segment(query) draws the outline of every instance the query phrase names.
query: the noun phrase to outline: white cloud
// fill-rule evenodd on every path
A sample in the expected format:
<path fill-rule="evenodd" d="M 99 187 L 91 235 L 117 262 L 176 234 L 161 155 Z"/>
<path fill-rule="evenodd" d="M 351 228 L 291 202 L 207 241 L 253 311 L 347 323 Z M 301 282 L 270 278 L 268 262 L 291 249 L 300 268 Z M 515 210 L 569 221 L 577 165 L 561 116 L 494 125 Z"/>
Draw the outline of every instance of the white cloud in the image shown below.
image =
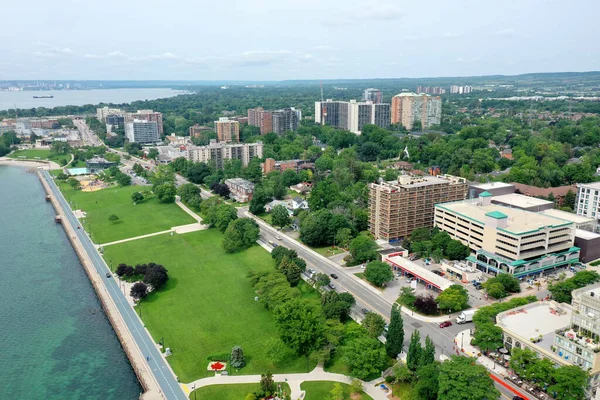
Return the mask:
<path fill-rule="evenodd" d="M 357 9 L 357 19 L 366 19 L 386 21 L 396 20 L 404 16 L 404 13 L 399 5 L 393 2 L 377 0 L 372 0 Z"/>
<path fill-rule="evenodd" d="M 447 32 L 442 35 L 443 38 L 458 38 L 462 36 L 462 35 L 455 33 Z"/>
<path fill-rule="evenodd" d="M 317 45 L 319 46 L 315 46 L 314 45 L 313 50 L 323 51 L 332 50 L 334 49 L 330 46 L 326 45 Z"/>
<path fill-rule="evenodd" d="M 33 46 L 44 48 L 33 52 L 32 54 L 37 57 L 43 57 L 50 58 L 59 56 L 64 55 L 70 55 L 74 54 L 73 50 L 68 47 L 62 47 L 43 42 L 35 42 Z"/>
<path fill-rule="evenodd" d="M 127 55 L 122 52 L 118 50 L 117 50 L 104 54 L 101 55 L 97 54 L 92 54 L 88 53 L 83 56 L 85 58 L 96 59 L 100 59 L 121 58 L 127 58 Z"/>

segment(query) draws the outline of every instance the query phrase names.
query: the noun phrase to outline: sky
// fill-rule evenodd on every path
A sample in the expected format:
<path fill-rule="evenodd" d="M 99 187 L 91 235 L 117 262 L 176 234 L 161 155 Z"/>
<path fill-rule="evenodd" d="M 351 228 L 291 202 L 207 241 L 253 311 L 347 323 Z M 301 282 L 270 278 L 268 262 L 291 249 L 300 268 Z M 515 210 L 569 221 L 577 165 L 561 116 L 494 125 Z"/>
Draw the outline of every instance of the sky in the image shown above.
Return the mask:
<path fill-rule="evenodd" d="M 599 0 L 360 0 L 211 0 L 51 0 L 4 1 L 0 31 L 0 80 L 33 79 L 102 80 L 264 80 L 429 77 L 600 70 L 600 25 L 596 22 L 600 11 Z"/>

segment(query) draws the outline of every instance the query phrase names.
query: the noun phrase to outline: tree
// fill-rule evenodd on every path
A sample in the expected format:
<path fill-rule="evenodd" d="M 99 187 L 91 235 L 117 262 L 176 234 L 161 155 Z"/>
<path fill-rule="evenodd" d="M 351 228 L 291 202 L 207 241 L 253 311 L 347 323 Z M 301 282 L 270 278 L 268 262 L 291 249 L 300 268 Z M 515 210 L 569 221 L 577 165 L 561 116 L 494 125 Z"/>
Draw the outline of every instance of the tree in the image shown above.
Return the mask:
<path fill-rule="evenodd" d="M 268 372 L 265 374 L 261 374 L 260 387 L 265 396 L 270 396 L 276 392 L 276 385 L 273 379 L 272 373 Z"/>
<path fill-rule="evenodd" d="M 205 178 L 211 174 L 211 168 L 207 164 L 203 163 L 189 163 L 186 169 L 184 174 L 189 181 L 196 184 L 200 184 L 204 182 Z"/>
<path fill-rule="evenodd" d="M 400 290 L 400 295 L 398 299 L 399 302 L 409 307 L 413 307 L 416 300 L 415 291 L 415 290 L 410 287 L 402 287 Z"/>
<path fill-rule="evenodd" d="M 554 370 L 552 377 L 554 384 L 548 388 L 548 393 L 556 393 L 555 399 L 564 400 L 581 399 L 585 398 L 585 389 L 588 385 L 587 381 L 589 377 L 587 372 L 578 367 L 579 366 L 562 366 Z"/>
<path fill-rule="evenodd" d="M 490 279 L 483 284 L 487 294 L 491 297 L 497 299 L 499 299 L 507 296 L 507 294 L 503 285 L 499 282 L 495 282 Z"/>
<path fill-rule="evenodd" d="M 259 238 L 260 232 L 258 225 L 255 221 L 249 218 L 244 218 L 238 219 L 231 220 L 225 232 L 222 243 L 223 249 L 228 253 L 233 253 L 252 246 Z"/>
<path fill-rule="evenodd" d="M 454 284 L 449 287 L 441 292 L 436 299 L 438 306 L 441 310 L 456 311 L 460 311 L 468 307 L 468 292 L 461 286 L 457 284 Z"/>
<path fill-rule="evenodd" d="M 143 282 L 147 284 L 151 285 L 154 290 L 157 290 L 165 284 L 169 278 L 168 275 L 168 271 L 161 265 L 157 264 L 153 264 L 148 267 L 145 276 L 144 274 Z"/>
<path fill-rule="evenodd" d="M 73 178 L 69 178 L 67 181 L 68 184 L 75 190 L 77 190 L 81 188 L 81 184 L 77 179 Z"/>
<path fill-rule="evenodd" d="M 418 381 L 415 386 L 415 390 L 421 400 L 437 400 L 439 388 L 439 363 L 434 362 L 428 365 L 426 365 L 420 368 L 417 373 L 418 377 Z"/>
<path fill-rule="evenodd" d="M 271 213 L 272 219 L 272 224 L 275 226 L 279 226 L 282 230 L 284 226 L 288 226 L 291 222 L 288 211 L 286 207 L 282 205 L 277 205 L 279 206 L 274 207 Z"/>
<path fill-rule="evenodd" d="M 131 178 L 129 175 L 122 173 L 119 170 L 119 172 L 116 176 L 116 180 L 119 185 L 122 186 L 130 186 L 132 182 Z"/>
<path fill-rule="evenodd" d="M 411 371 L 415 371 L 419 368 L 422 358 L 423 349 L 420 342 L 420 333 L 417 329 L 412 333 L 407 354 L 407 360 L 406 362 L 408 367 Z"/>
<path fill-rule="evenodd" d="M 237 369 L 244 367 L 246 363 L 245 360 L 244 353 L 242 347 L 238 346 L 234 346 L 232 349 L 231 354 L 231 365 L 235 368 L 239 368 Z"/>
<path fill-rule="evenodd" d="M 502 334 L 502 329 L 499 327 L 491 323 L 486 323 L 484 324 L 479 324 L 476 328 L 473 337 L 473 344 L 479 347 L 482 351 L 486 352 L 491 351 L 495 351 L 503 345 Z"/>
<path fill-rule="evenodd" d="M 131 196 L 131 198 L 134 203 L 138 203 L 144 200 L 144 196 L 139 192 L 134 192 Z"/>
<path fill-rule="evenodd" d="M 390 317 L 390 321 L 386 335 L 386 341 L 385 346 L 387 354 L 391 357 L 395 358 L 401 353 L 403 348 L 404 334 L 403 321 L 401 311 L 401 306 L 394 302 Z"/>
<path fill-rule="evenodd" d="M 574 210 L 575 203 L 576 199 L 576 194 L 572 191 L 574 190 L 569 189 L 564 198 L 564 205 L 572 210 Z"/>
<path fill-rule="evenodd" d="M 486 368 L 476 363 L 475 359 L 453 355 L 450 359 L 440 364 L 439 371 L 439 383 L 438 400 L 457 400 L 455 399 L 468 400 L 497 399 L 500 395 L 493 382 Z"/>
<path fill-rule="evenodd" d="M 365 379 L 377 375 L 377 377 L 386 366 L 387 362 L 387 356 L 382 344 L 376 339 L 363 336 L 351 340 L 343 347 L 342 351 L 344 363 L 349 367 L 351 376 L 361 379 Z"/>
<path fill-rule="evenodd" d="M 252 199 L 249 204 L 249 210 L 252 214 L 256 215 L 260 215 L 265 213 L 265 206 L 269 201 L 270 199 L 266 192 L 262 186 L 256 186 Z"/>
<path fill-rule="evenodd" d="M 421 353 L 420 368 L 434 363 L 435 361 L 435 346 L 432 340 L 428 334 L 425 339 L 425 346 Z"/>
<path fill-rule="evenodd" d="M 413 304 L 416 310 L 424 314 L 428 315 L 432 315 L 438 313 L 438 305 L 432 295 L 418 295 L 415 299 Z"/>
<path fill-rule="evenodd" d="M 172 183 L 162 183 L 153 188 L 153 191 L 156 195 L 160 203 L 166 204 L 167 203 L 174 203 L 177 191 L 176 186 Z"/>
<path fill-rule="evenodd" d="M 352 230 L 349 228 L 342 228 L 337 231 L 337 232 L 335 236 L 335 241 L 339 247 L 346 248 L 348 247 L 350 242 L 352 239 Z"/>
<path fill-rule="evenodd" d="M 132 169 L 137 175 L 141 175 L 144 173 L 144 169 L 139 163 L 135 163 L 132 168 Z M 182 159 L 185 161 L 185 160 L 183 157 Z"/>
<path fill-rule="evenodd" d="M 364 392 L 363 384 L 361 380 L 357 379 L 353 379 L 350 385 L 351 390 L 351 394 L 352 393 L 360 394 Z"/>
<path fill-rule="evenodd" d="M 187 203 L 192 199 L 196 197 L 200 196 L 200 189 L 195 185 L 191 183 L 187 183 L 182 185 L 177 188 L 177 193 L 180 197 L 183 202 Z"/>
<path fill-rule="evenodd" d="M 285 343 L 298 354 L 309 354 L 311 350 L 319 348 L 323 341 L 324 337 L 324 319 L 319 310 L 310 304 L 299 299 L 294 299 L 286 302 L 277 307 L 274 314 L 275 320 L 277 322 L 281 339 Z"/>
<path fill-rule="evenodd" d="M 280 363 L 287 357 L 290 352 L 288 347 L 281 340 L 277 338 L 278 339 L 271 339 L 267 342 L 266 347 L 266 355 L 268 360 L 275 366 L 276 366 Z"/>
<path fill-rule="evenodd" d="M 384 262 L 376 261 L 371 261 L 366 267 L 364 275 L 367 280 L 377 286 L 381 287 L 387 282 L 393 280 L 393 273 L 390 266 Z"/>
<path fill-rule="evenodd" d="M 323 273 L 316 273 L 314 277 L 315 282 L 319 288 L 327 285 L 329 284 L 331 280 L 330 280 L 329 276 Z"/>
<path fill-rule="evenodd" d="M 244 399 L 245 400 L 257 400 L 257 398 L 255 394 L 253 393 L 249 393 L 249 395 L 248 393 Z M 191 398 L 191 395 L 190 396 Z"/>
<path fill-rule="evenodd" d="M 127 265 L 123 263 L 122 263 L 120 264 L 119 264 L 115 271 L 116 275 L 120 277 L 124 276 L 127 269 Z"/>
<path fill-rule="evenodd" d="M 286 276 L 286 278 L 292 287 L 297 286 L 301 278 L 301 275 L 303 271 L 301 267 L 291 259 L 285 256 L 281 262 L 279 266 L 279 270 Z"/>
<path fill-rule="evenodd" d="M 142 282 L 136 282 L 131 288 L 130 292 L 130 296 L 131 296 L 136 300 L 140 300 L 147 296 L 148 290 L 148 289 L 147 285 Z"/>
<path fill-rule="evenodd" d="M 332 400 L 344 400 L 344 392 L 343 388 L 340 383 L 335 382 L 337 383 L 334 383 L 332 390 L 331 388 L 329 399 Z"/>
<path fill-rule="evenodd" d="M 380 336 L 384 331 L 385 323 L 384 319 L 378 314 L 373 312 L 368 312 L 362 322 L 362 326 L 363 326 L 370 337 L 376 338 Z"/>
<path fill-rule="evenodd" d="M 216 211 L 214 226 L 222 232 L 225 232 L 229 225 L 231 221 L 237 219 L 237 211 L 235 207 L 227 204 L 221 204 L 217 206 Z"/>
<path fill-rule="evenodd" d="M 108 219 L 111 224 L 115 224 L 119 221 L 119 217 L 118 216 L 114 214 L 110 214 L 108 218 Z"/>
<path fill-rule="evenodd" d="M 220 183 L 216 183 L 212 185 L 211 185 L 210 189 L 216 194 L 224 198 L 225 198 L 229 197 L 230 193 L 230 191 L 229 187 L 225 184 Z"/>
<path fill-rule="evenodd" d="M 464 245 L 459 241 L 455 240 L 449 240 L 446 251 L 446 256 L 451 260 L 461 260 L 468 256 L 470 252 L 469 248 Z"/>
<path fill-rule="evenodd" d="M 60 172 L 56 177 L 57 180 L 61 180 L 64 181 L 68 179 L 68 175 L 62 172 Z"/>
<path fill-rule="evenodd" d="M 350 242 L 349 251 L 353 258 L 353 261 L 357 263 L 361 263 L 373 260 L 377 257 L 377 245 L 375 241 L 366 236 L 358 236 Z"/>
<path fill-rule="evenodd" d="M 600 275 L 594 271 L 579 271 L 572 277 L 568 279 L 549 286 L 549 290 L 552 294 L 554 301 L 560 302 L 571 303 L 572 297 L 572 291 L 590 284 L 600 281 Z"/>
<path fill-rule="evenodd" d="M 323 313 L 327 319 L 345 320 L 348 316 L 352 307 L 355 303 L 355 299 L 351 294 L 346 292 L 342 293 L 338 293 L 334 291 L 327 291 L 322 296 L 321 302 Z"/>

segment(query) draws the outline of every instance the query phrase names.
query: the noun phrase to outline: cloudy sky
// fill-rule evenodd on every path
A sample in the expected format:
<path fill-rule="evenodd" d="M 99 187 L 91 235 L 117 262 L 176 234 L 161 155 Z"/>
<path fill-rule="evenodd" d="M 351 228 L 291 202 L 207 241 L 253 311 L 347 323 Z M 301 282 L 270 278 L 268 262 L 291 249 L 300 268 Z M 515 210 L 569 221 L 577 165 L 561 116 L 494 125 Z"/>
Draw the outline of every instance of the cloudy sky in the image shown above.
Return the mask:
<path fill-rule="evenodd" d="M 224 79 L 255 80 L 456 76 L 562 71 L 600 70 L 600 25 L 596 22 L 600 11 L 600 1 L 596 0 L 359 0 L 101 0 L 21 0 L 3 2 L 0 35 L 0 79 L 166 79 L 215 80 Z"/>

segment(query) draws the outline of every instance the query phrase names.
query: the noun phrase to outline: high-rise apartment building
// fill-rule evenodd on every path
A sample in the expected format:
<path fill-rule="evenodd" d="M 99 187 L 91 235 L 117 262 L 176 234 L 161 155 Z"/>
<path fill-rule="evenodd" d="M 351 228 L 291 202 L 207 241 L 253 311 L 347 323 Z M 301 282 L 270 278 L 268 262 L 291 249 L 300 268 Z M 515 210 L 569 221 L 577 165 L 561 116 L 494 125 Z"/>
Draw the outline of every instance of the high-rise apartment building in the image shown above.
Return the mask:
<path fill-rule="evenodd" d="M 106 123 L 106 120 L 107 116 L 112 115 L 122 115 L 123 113 L 121 109 L 111 108 L 110 108 L 106 106 L 101 108 L 97 108 L 97 116 L 96 114 L 97 119 L 103 123 Z"/>
<path fill-rule="evenodd" d="M 452 85 L 450 88 L 450 93 L 453 94 L 466 94 L 471 93 L 473 89 L 472 86 L 464 86 Z"/>
<path fill-rule="evenodd" d="M 437 95 L 446 93 L 446 91 L 444 88 L 440 87 L 419 86 L 418 86 L 416 90 L 417 94 L 432 94 Z"/>
<path fill-rule="evenodd" d="M 433 125 L 437 125 L 441 123 L 441 116 L 442 102 L 439 96 L 433 97 L 426 94 L 402 93 L 392 97 L 391 114 L 391 122 L 394 124 L 402 124 L 407 130 L 411 130 L 417 121 L 420 121 L 423 130 Z"/>
<path fill-rule="evenodd" d="M 131 142 L 134 142 L 142 144 L 154 144 L 160 142 L 160 136 L 158 130 L 158 124 L 154 121 L 140 120 L 134 119 L 134 120 L 127 122 L 125 126 L 125 131 L 127 139 Z"/>
<path fill-rule="evenodd" d="M 227 117 L 222 117 L 218 119 L 220 120 L 214 122 L 217 134 L 217 140 L 220 142 L 239 142 L 239 122 L 231 120 Z"/>
<path fill-rule="evenodd" d="M 577 192 L 575 206 L 574 207 L 576 214 L 587 217 L 597 219 L 595 220 L 600 221 L 600 182 L 594 182 L 596 183 L 577 184 Z"/>
<path fill-rule="evenodd" d="M 376 104 L 382 103 L 382 93 L 379 89 L 369 88 L 364 90 L 363 95 L 363 101 L 371 101 Z"/>
<path fill-rule="evenodd" d="M 315 102 L 315 122 L 325 125 L 330 125 L 341 129 L 345 129 L 357 134 L 361 134 L 362 128 L 365 124 L 373 124 L 385 128 L 389 127 L 390 121 L 390 105 L 385 103 L 375 104 L 370 101 L 357 103 L 355 99 L 348 102 L 342 101 L 334 101 L 329 98 L 326 102 Z"/>
<path fill-rule="evenodd" d="M 125 127 L 125 118 L 121 115 L 110 114 L 106 118 L 107 131 L 112 132 L 113 129 L 119 128 L 124 129 Z"/>
<path fill-rule="evenodd" d="M 272 124 L 273 132 L 279 134 L 283 134 L 289 131 L 297 131 L 299 123 L 298 111 L 293 108 L 288 108 L 284 109 L 278 110 L 272 112 Z"/>
<path fill-rule="evenodd" d="M 162 113 L 158 112 L 154 112 L 153 110 L 137 110 L 137 113 L 126 113 L 125 118 L 126 122 L 130 122 L 134 120 L 155 122 L 157 125 L 159 135 L 163 135 L 163 122 Z"/>
<path fill-rule="evenodd" d="M 264 135 L 264 134 L 268 133 L 273 132 L 273 114 L 268 111 L 263 110 L 265 109 L 258 107 L 260 108 L 250 109 L 248 111 L 248 124 L 252 126 L 256 126 L 260 128 L 260 133 Z"/>
<path fill-rule="evenodd" d="M 253 158 L 263 158 L 263 145 L 261 142 L 251 143 L 246 143 L 230 144 L 211 140 L 209 145 L 205 146 L 191 146 L 188 148 L 186 158 L 191 161 L 198 162 L 211 163 L 218 169 L 223 169 L 224 161 L 234 159 L 241 160 L 242 166 L 246 167 Z"/>
<path fill-rule="evenodd" d="M 434 204 L 466 199 L 468 185 L 466 179 L 449 175 L 427 176 L 400 175 L 396 181 L 373 183 L 369 183 L 369 230 L 375 239 L 384 239 L 388 241 L 395 241 L 409 236 L 415 229 L 425 227 L 433 227 L 434 221 Z"/>

